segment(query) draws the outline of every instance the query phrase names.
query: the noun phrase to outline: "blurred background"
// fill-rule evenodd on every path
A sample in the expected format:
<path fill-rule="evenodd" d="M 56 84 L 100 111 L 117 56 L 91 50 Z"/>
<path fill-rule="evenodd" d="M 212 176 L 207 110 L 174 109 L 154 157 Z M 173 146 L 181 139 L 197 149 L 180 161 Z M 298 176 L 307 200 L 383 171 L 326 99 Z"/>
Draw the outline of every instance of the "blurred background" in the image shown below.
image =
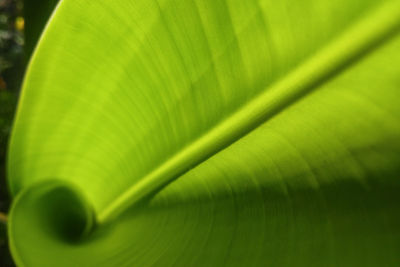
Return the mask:
<path fill-rule="evenodd" d="M 6 234 L 7 214 L 10 203 L 10 198 L 7 189 L 5 163 L 8 139 L 10 134 L 12 122 L 24 72 L 26 60 L 23 49 L 24 45 L 24 27 L 23 4 L 22 0 L 0 0 L 0 94 L 0 228 L 0 266 L 14 266 L 9 253 Z"/>

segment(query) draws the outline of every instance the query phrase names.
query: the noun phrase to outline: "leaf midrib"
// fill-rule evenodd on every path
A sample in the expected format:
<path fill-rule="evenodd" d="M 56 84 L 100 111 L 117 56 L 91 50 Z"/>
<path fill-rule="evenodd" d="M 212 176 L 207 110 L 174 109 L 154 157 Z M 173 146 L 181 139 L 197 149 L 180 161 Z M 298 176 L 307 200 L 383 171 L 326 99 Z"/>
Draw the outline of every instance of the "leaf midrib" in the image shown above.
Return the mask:
<path fill-rule="evenodd" d="M 190 144 L 141 179 L 117 198 L 102 211 L 98 215 L 97 219 L 100 224 L 110 220 L 155 190 L 177 178 L 184 173 L 225 148 L 253 130 L 267 120 L 316 89 L 318 85 L 330 79 L 375 48 L 385 40 L 395 35 L 399 29 L 400 23 L 400 2 L 393 1 L 383 5 L 369 15 L 356 22 L 337 38 L 283 78 L 264 90 L 231 115 Z"/>

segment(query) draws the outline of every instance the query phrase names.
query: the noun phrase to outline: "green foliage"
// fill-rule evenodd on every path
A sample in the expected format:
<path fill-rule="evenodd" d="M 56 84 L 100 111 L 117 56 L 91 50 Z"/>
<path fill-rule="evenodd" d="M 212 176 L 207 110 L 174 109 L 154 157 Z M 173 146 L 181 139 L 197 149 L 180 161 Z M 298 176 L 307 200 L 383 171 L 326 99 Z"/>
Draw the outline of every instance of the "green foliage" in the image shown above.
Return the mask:
<path fill-rule="evenodd" d="M 14 198 L 9 225 L 10 243 L 14 259 L 21 266 L 396 266 L 400 261 L 400 194 L 400 92 L 399 88 L 400 38 L 400 2 L 365 0 L 246 1 L 224 0 L 185 1 L 179 0 L 150 1 L 146 0 L 122 1 L 62 0 L 57 8 L 33 57 L 26 77 L 11 141 L 8 162 L 10 188 Z"/>

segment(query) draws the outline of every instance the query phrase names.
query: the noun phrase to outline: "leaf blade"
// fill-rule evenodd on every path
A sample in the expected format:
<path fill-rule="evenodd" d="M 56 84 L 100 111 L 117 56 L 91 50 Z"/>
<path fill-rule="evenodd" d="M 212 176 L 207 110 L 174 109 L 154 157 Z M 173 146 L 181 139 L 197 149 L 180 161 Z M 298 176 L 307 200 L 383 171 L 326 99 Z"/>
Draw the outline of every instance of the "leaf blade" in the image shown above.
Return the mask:
<path fill-rule="evenodd" d="M 311 94 L 290 105 L 250 133 L 201 163 L 145 201 L 129 207 L 112 222 L 94 228 L 91 236 L 79 243 L 71 245 L 39 226 L 30 228 L 24 223 L 35 217 L 25 206 L 30 201 L 16 201 L 13 205 L 11 239 L 17 246 L 12 253 L 23 264 L 36 266 L 75 265 L 201 266 L 282 265 L 377 265 L 382 262 L 395 266 L 398 258 L 398 189 L 400 117 L 397 69 L 390 62 L 399 62 L 399 36 L 393 33 L 393 38 L 332 79 Z M 271 50 L 281 57 L 282 76 L 329 41 L 324 35 L 338 36 L 341 29 L 379 6 L 377 2 L 355 1 L 350 3 L 336 25 L 330 26 L 336 20 L 329 16 L 326 24 L 316 13 L 308 19 L 309 11 L 315 9 L 329 14 L 343 5 L 339 2 L 323 2 L 328 7 L 319 9 L 319 1 L 298 4 L 292 3 L 247 2 L 242 4 L 219 2 L 182 3 L 178 1 L 150 3 L 145 1 L 126 6 L 70 0 L 62 2 L 37 52 L 27 79 L 11 146 L 10 158 L 11 182 L 15 192 L 25 188 L 17 198 L 24 199 L 37 193 L 31 186 L 39 182 L 51 182 L 58 178 L 72 183 L 92 207 L 97 217 L 117 194 L 114 183 L 120 189 L 137 182 L 132 161 L 142 164 L 144 173 L 195 140 L 193 133 L 201 133 L 233 112 L 240 101 L 247 102 L 256 91 L 247 92 L 251 84 L 269 84 L 260 73 L 253 46 L 254 30 L 261 25 L 259 15 L 254 15 L 256 23 L 236 21 L 250 10 L 259 12 L 269 5 L 276 7 L 263 18 L 282 15 L 283 19 L 275 21 L 276 31 L 269 40 L 278 41 L 282 32 L 299 42 L 298 55 L 291 54 L 290 43 L 282 38 L 283 49 Z M 192 36 L 207 36 L 209 44 L 198 45 L 203 49 L 201 53 L 183 49 L 187 43 L 182 23 L 174 24 L 175 15 L 185 11 L 190 12 L 184 22 L 190 22 L 193 16 L 200 15 L 203 29 L 197 28 Z M 113 47 L 113 41 L 136 23 L 147 26 L 138 38 L 128 38 L 116 63 L 105 57 L 89 59 Z M 232 101 L 221 113 L 207 121 L 201 112 L 215 96 Z M 318 40 L 316 45 L 305 48 L 306 40 L 301 34 L 308 20 L 322 23 L 309 31 Z M 208 84 L 215 86 L 192 99 L 179 94 L 179 85 L 184 85 L 185 90 L 199 89 Z M 284 8 L 292 4 L 296 14 L 294 22 L 305 23 L 299 26 L 286 24 Z M 90 6 L 105 18 L 97 22 L 94 17 L 82 18 L 83 10 Z M 369 30 L 381 25 L 367 20 L 367 31 L 355 31 L 354 36 L 370 37 Z M 133 50 L 137 64 L 121 64 L 127 52 Z M 183 103 L 175 109 L 166 109 L 163 100 L 174 101 L 175 97 Z M 106 33 L 95 31 L 105 21 L 117 21 L 125 25 L 110 24 Z M 83 38 L 75 48 L 59 46 L 72 41 L 74 35 Z M 188 87 L 187 83 L 204 74 L 208 81 Z M 84 80 L 68 80 L 77 74 L 76 66 L 79 62 Z M 152 95 L 133 86 L 132 80 L 137 79 Z M 185 113 L 184 117 L 163 117 L 162 112 Z M 94 44 L 102 49 L 85 54 L 79 53 Z M 120 152 L 137 149 L 143 158 Z M 210 115 L 221 106 L 218 101 L 211 103 Z M 135 97 L 143 101 L 141 108 L 131 104 Z M 240 38 L 236 22 L 248 36 Z M 128 70 L 137 75 L 144 75 L 148 81 L 129 75 Z M 110 79 L 105 81 L 95 79 L 99 73 Z M 71 29 L 64 34 L 56 34 L 56 29 Z M 246 38 L 250 38 L 247 51 L 242 49 Z M 242 65 L 233 71 L 228 68 L 238 62 Z M 222 80 L 221 92 L 212 92 Z M 68 63 L 60 69 L 52 69 L 61 62 Z M 135 123 L 144 122 L 145 127 L 135 129 Z M 193 63 L 197 72 L 184 68 Z M 187 58 L 178 55 L 181 50 L 187 52 Z M 142 43 L 151 48 L 137 50 Z M 231 76 L 243 72 L 246 78 Z M 67 18 L 67 11 L 73 11 L 74 16 Z M 228 90 L 236 81 L 241 85 Z M 384 16 L 382 22 L 396 17 Z M 114 89 L 119 93 L 108 99 Z M 123 176 L 130 183 L 120 183 Z M 321 33 L 321 29 L 330 29 L 329 33 Z M 184 75 L 175 85 L 175 78 Z M 221 38 L 216 33 L 221 26 Z M 206 59 L 196 65 L 203 55 Z M 160 150 L 162 155 L 152 159 Z M 256 44 L 263 48 L 264 41 Z M 175 65 L 178 70 L 167 69 Z"/>

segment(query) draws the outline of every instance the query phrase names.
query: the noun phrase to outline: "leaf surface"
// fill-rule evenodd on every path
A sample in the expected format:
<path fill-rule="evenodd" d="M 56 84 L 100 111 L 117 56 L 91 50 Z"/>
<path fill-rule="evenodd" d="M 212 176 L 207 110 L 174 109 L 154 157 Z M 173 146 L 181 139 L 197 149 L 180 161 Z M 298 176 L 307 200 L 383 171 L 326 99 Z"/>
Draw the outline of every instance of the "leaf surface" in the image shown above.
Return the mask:
<path fill-rule="evenodd" d="M 64 0 L 58 6 L 34 54 L 26 77 L 9 150 L 9 185 L 15 197 L 11 215 L 9 231 L 14 258 L 20 265 L 33 266 L 244 266 L 344 266 L 395 266 L 400 260 L 399 205 L 400 137 L 399 72 L 400 52 L 400 4 L 396 1 L 289 1 L 176 1 L 112 1 Z"/>

